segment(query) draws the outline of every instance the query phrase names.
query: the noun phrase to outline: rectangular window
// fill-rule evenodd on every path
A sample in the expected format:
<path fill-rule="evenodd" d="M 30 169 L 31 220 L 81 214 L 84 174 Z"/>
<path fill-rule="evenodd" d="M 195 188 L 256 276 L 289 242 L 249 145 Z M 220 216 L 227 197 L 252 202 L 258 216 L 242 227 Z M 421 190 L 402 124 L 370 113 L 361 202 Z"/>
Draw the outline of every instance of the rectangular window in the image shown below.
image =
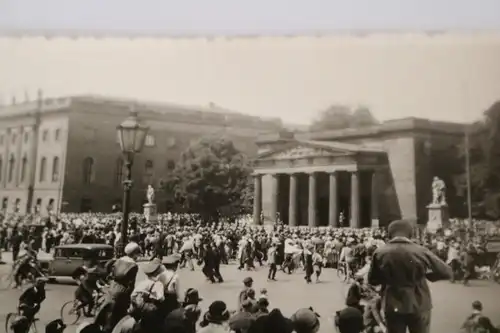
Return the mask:
<path fill-rule="evenodd" d="M 145 139 L 145 146 L 150 147 L 156 146 L 155 145 L 155 137 L 153 135 L 149 134 L 148 134 Z"/>
<path fill-rule="evenodd" d="M 48 130 L 43 130 L 42 135 L 42 140 L 43 142 L 47 141 L 48 137 Z"/>

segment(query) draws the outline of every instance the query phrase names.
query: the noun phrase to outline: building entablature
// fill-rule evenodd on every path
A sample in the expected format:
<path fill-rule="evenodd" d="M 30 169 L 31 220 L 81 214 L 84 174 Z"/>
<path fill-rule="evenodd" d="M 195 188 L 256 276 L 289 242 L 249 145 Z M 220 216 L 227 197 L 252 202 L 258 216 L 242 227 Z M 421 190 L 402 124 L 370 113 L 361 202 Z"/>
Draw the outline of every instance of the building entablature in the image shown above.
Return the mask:
<path fill-rule="evenodd" d="M 300 140 L 290 140 L 285 144 L 278 148 L 268 150 L 260 153 L 254 163 L 254 175 L 271 174 L 285 174 L 322 172 L 331 173 L 339 171 L 347 171 L 352 172 L 364 170 L 374 170 L 384 165 L 386 160 L 386 153 L 383 149 L 369 148 L 359 145 L 334 142 L 327 142 Z"/>

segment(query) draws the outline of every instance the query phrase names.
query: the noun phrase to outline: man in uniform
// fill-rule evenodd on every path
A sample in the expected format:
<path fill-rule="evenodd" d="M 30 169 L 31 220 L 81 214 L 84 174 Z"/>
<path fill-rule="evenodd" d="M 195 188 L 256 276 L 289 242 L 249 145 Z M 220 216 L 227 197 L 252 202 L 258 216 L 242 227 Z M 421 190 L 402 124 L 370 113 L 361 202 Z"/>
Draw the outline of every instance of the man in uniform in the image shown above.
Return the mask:
<path fill-rule="evenodd" d="M 427 281 L 449 280 L 452 276 L 451 269 L 444 262 L 428 249 L 414 243 L 410 239 L 413 232 L 413 224 L 406 220 L 392 221 L 388 228 L 389 236 L 393 238 L 385 245 L 377 249 L 374 253 L 371 268 L 368 274 L 368 283 L 374 286 L 382 285 L 382 297 L 384 306 L 382 310 L 385 314 L 387 333 L 406 333 L 407 327 L 411 333 L 428 333 L 430 328 L 430 322 L 432 305 L 430 292 Z"/>

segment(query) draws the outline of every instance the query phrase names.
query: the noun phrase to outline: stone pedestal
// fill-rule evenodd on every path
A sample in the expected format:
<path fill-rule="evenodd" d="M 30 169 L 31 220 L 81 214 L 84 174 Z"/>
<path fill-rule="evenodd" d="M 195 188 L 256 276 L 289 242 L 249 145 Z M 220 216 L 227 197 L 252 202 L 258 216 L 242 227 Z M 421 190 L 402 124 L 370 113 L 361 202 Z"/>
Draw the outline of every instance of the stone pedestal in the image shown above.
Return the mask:
<path fill-rule="evenodd" d="M 157 208 L 156 204 L 153 204 L 147 203 L 143 205 L 144 209 L 144 215 L 148 223 L 156 223 L 157 221 Z"/>
<path fill-rule="evenodd" d="M 449 218 L 448 205 L 444 204 L 431 204 L 427 206 L 428 210 L 428 221 L 426 226 L 426 230 L 431 233 L 436 233 L 440 229 L 447 228 L 449 225 Z"/>

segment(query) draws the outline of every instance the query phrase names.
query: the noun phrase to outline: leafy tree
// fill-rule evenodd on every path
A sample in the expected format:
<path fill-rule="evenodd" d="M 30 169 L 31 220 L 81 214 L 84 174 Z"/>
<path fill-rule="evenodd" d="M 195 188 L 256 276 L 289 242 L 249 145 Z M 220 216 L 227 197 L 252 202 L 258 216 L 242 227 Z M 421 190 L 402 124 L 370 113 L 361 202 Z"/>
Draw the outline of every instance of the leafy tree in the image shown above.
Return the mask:
<path fill-rule="evenodd" d="M 333 105 L 319 113 L 319 116 L 314 120 L 310 126 L 310 131 L 319 131 L 352 128 L 357 128 L 377 124 L 378 122 L 367 107 L 359 107 L 354 110 L 347 106 L 343 105 Z"/>
<path fill-rule="evenodd" d="M 500 153 L 499 149 L 500 145 L 500 101 L 495 103 L 484 112 L 484 116 L 482 120 L 474 123 L 469 132 L 470 180 L 471 178 L 471 194 L 473 213 L 474 217 L 491 218 L 496 219 L 500 218 Z M 466 147 L 462 146 L 460 156 L 465 164 L 465 151 Z M 466 187 L 466 176 L 465 172 L 462 176 L 462 186 Z"/>
<path fill-rule="evenodd" d="M 200 215 L 205 222 L 212 221 L 225 217 L 231 218 L 240 213 L 247 210 L 247 197 L 251 196 L 248 186 L 251 170 L 249 162 L 243 153 L 237 150 L 232 142 L 226 139 L 206 138 L 190 146 L 181 156 L 174 169 L 170 178 L 166 182 L 165 189 L 173 194 L 176 204 L 176 210 Z"/>

